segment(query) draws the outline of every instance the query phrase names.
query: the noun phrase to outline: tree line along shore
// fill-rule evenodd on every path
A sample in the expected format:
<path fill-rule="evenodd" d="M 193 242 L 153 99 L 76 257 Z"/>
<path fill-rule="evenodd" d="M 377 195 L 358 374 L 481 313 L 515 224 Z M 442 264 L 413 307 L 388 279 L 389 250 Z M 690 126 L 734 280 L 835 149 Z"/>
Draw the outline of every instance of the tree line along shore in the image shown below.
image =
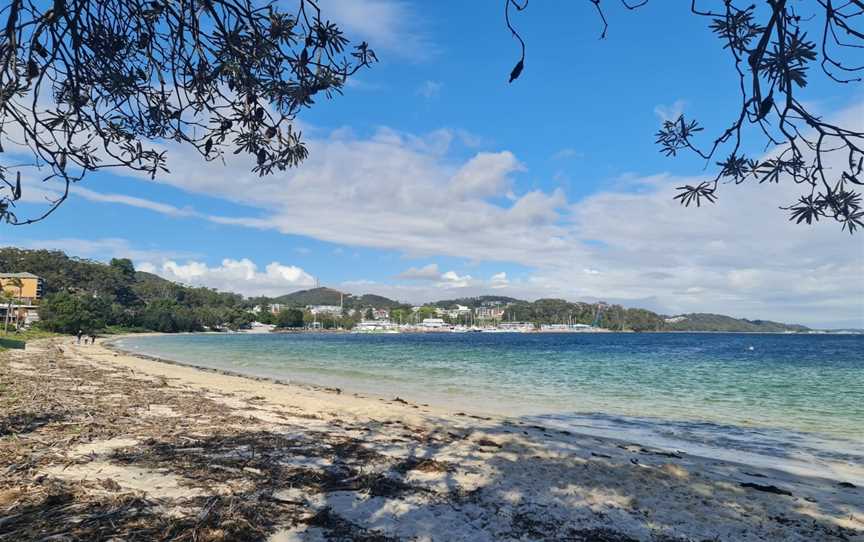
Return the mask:
<path fill-rule="evenodd" d="M 452 325 L 493 324 L 497 322 L 524 322 L 535 326 L 560 324 L 583 325 L 615 331 L 718 331 L 741 332 L 809 332 L 808 327 L 761 320 L 747 320 L 712 314 L 662 315 L 649 310 L 599 302 L 573 302 L 560 299 L 541 299 L 531 302 L 504 296 L 488 296 L 443 300 L 415 306 L 373 294 L 351 295 L 328 288 L 317 288 L 275 297 L 245 297 L 239 294 L 177 284 L 153 274 L 136 270 L 130 259 L 114 258 L 108 264 L 66 256 L 62 251 L 21 249 L 9 247 L 0 249 L 0 272 L 33 274 L 41 280 L 41 297 L 33 301 L 40 329 L 61 333 L 154 331 L 171 333 L 213 330 L 246 330 L 255 322 L 272 325 L 279 329 L 351 329 L 361 321 L 382 319 L 397 323 L 418 323 L 431 317 Z M 3 282 L 4 314 L 12 314 L 16 305 L 15 288 Z"/>

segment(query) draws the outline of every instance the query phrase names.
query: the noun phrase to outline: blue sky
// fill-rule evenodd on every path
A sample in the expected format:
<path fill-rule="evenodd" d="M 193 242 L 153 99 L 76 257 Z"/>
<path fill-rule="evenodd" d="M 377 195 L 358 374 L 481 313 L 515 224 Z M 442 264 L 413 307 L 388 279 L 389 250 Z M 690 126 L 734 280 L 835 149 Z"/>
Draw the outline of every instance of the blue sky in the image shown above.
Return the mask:
<path fill-rule="evenodd" d="M 356 292 L 375 292 L 412 302 L 489 293 L 531 298 L 604 299 L 666 312 L 706 311 L 832 326 L 864 325 L 864 245 L 829 223 L 810 228 L 791 226 L 777 206 L 795 199 L 795 187 L 724 187 L 719 204 L 711 209 L 682 209 L 671 201 L 673 187 L 706 175 L 704 162 L 693 157 L 665 158 L 652 141 L 662 119 L 683 112 L 700 120 L 711 136 L 732 120 L 737 102 L 733 67 L 704 21 L 671 2 L 652 3 L 634 14 L 609 4 L 610 28 L 607 40 L 599 40 L 600 24 L 588 2 L 535 3 L 514 19 L 528 44 L 525 73 L 514 85 L 506 82 L 519 50 L 503 24 L 502 2 L 442 2 L 413 2 L 390 0 L 331 0 L 321 2 L 324 13 L 341 22 L 350 37 L 370 41 L 382 62 L 356 76 L 341 97 L 318 104 L 299 119 L 310 148 L 310 159 L 296 170 L 265 179 L 257 179 L 243 160 L 226 165 L 206 164 L 179 149 L 169 154 L 170 175 L 151 181 L 102 173 L 89 176 L 60 210 L 46 222 L 0 232 L 2 244 L 62 249 L 73 255 L 99 259 L 128 255 L 140 267 L 179 281 L 253 294 L 280 294 L 319 283 Z M 864 123 L 862 85 L 839 87 L 816 75 L 802 96 L 819 112 L 849 122 Z"/>

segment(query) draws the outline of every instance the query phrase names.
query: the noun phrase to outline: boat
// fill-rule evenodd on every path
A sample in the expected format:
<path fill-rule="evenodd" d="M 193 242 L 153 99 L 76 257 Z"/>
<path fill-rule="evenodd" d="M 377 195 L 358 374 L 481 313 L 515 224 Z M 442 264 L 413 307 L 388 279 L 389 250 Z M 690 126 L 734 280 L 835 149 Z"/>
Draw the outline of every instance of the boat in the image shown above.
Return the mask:
<path fill-rule="evenodd" d="M 350 333 L 367 334 L 373 333 L 378 334 L 387 334 L 400 333 L 398 326 L 389 320 L 375 320 L 371 321 L 362 321 L 356 324 Z"/>

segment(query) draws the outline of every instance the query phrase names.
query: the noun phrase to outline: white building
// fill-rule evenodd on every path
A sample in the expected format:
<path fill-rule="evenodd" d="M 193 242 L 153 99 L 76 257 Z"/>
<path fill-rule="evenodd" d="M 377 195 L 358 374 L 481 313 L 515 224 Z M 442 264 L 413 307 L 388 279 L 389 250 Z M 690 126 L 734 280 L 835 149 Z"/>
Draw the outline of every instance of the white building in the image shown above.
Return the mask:
<path fill-rule="evenodd" d="M 443 319 L 439 318 L 425 318 L 420 325 L 421 327 L 429 329 L 439 329 L 443 328 L 447 326 Z"/>
<path fill-rule="evenodd" d="M 311 313 L 316 315 L 321 314 L 328 314 L 338 316 L 342 314 L 342 307 L 335 305 L 307 305 L 306 309 L 307 308 Z"/>
<path fill-rule="evenodd" d="M 282 310 L 283 306 L 282 304 L 271 304 L 269 306 L 269 310 L 273 315 L 278 314 Z M 252 308 L 251 312 L 255 314 L 259 314 L 265 309 L 261 305 L 257 305 Z"/>
<path fill-rule="evenodd" d="M 528 332 L 534 330 L 534 325 L 530 323 L 522 322 L 503 322 L 498 325 L 499 329 L 500 329 L 512 332 Z"/>
<path fill-rule="evenodd" d="M 469 315 L 471 313 L 471 309 L 469 307 L 461 305 L 457 305 L 446 312 L 447 316 L 452 319 L 457 319 L 460 317 Z"/>
<path fill-rule="evenodd" d="M 475 317 L 479 320 L 500 320 L 504 317 L 505 309 L 500 307 L 486 306 L 475 308 Z"/>
<path fill-rule="evenodd" d="M 352 333 L 398 333 L 399 329 L 397 325 L 387 320 L 375 320 L 373 321 L 362 321 L 356 324 L 352 330 Z"/>

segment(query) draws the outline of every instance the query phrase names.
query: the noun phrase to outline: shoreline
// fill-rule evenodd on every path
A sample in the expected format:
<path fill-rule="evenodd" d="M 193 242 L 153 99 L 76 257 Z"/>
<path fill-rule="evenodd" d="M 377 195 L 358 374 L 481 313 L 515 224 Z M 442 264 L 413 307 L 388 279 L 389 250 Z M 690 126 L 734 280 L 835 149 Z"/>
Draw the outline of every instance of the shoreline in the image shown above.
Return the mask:
<path fill-rule="evenodd" d="M 565 335 L 598 334 L 729 334 L 764 335 L 864 335 L 864 331 L 846 330 L 839 331 L 827 330 L 793 331 L 740 331 L 718 330 L 644 330 L 640 331 L 630 330 L 612 330 L 608 329 L 583 331 L 537 330 L 527 331 L 496 331 L 496 333 L 560 334 Z M 242 333 L 253 334 L 265 334 L 320 333 L 352 333 L 351 329 L 304 329 L 287 329 L 267 331 L 252 331 L 248 330 L 236 331 L 208 331 L 186 332 L 182 334 L 201 334 L 205 333 L 224 334 Z M 454 333 L 453 331 L 431 330 L 426 331 L 414 330 L 399 330 L 396 334 Z M 388 334 L 382 333 L 368 332 L 368 334 Z"/>
<path fill-rule="evenodd" d="M 813 335 L 864 335 L 864 330 L 818 330 L 814 329 L 809 331 L 746 331 L 712 330 L 622 330 L 601 329 L 584 331 L 565 331 L 536 329 L 529 331 L 498 330 L 494 333 L 522 334 L 563 335 L 622 334 L 626 335 L 637 334 L 725 334 L 758 335 L 806 336 Z M 339 328 L 331 329 L 317 329 L 295 328 L 276 329 L 264 331 L 254 329 L 231 331 L 194 331 L 170 333 L 154 332 L 130 333 L 124 333 L 116 337 L 156 335 L 193 335 L 206 334 L 221 335 L 244 334 L 267 335 L 296 334 L 350 334 L 355 333 L 350 329 Z M 382 335 L 405 334 L 423 334 L 436 333 L 443 334 L 458 333 L 451 330 L 429 329 L 431 330 L 400 330 L 395 333 L 365 332 L 356 334 Z M 460 332 L 459 334 L 473 335 L 473 332 Z"/>
<path fill-rule="evenodd" d="M 0 383 L 20 391 L 50 389 L 57 409 L 82 404 L 89 418 L 71 414 L 17 434 L 13 443 L 0 432 L 0 473 L 12 487 L 29 488 L 13 498 L 0 490 L 0 516 L 20 509 L 36 493 L 33 483 L 83 484 L 81 499 L 95 500 L 132 494 L 164 501 L 158 505 L 178 517 L 200 517 L 199 499 L 207 495 L 222 502 L 239 494 L 260 504 L 246 520 L 272 542 L 327 537 L 438 540 L 487 540 L 537 537 L 633 541 L 665 536 L 667 540 L 864 540 L 863 488 L 831 480 L 645 447 L 625 440 L 584 435 L 501 417 L 477 416 L 395 399 L 375 398 L 328 388 L 242 375 L 114 350 L 110 345 L 76 345 L 69 339 L 48 339 L 28 344 L 27 350 L 0 353 Z M 23 472 L 15 467 L 15 445 L 38 464 Z M 53 432 L 62 433 L 63 450 L 45 446 Z M 11 404 L 11 411 L 32 412 L 38 404 Z M 90 431 L 66 434 L 68 428 L 84 424 Z M 10 526 L 0 521 L 0 536 Z"/>
<path fill-rule="evenodd" d="M 755 468 L 769 468 L 795 475 L 814 476 L 851 482 L 864 487 L 864 465 L 853 471 L 848 465 L 848 461 L 830 460 L 813 451 L 812 456 L 796 457 L 730 447 L 697 440 L 688 440 L 664 435 L 669 429 L 668 422 L 674 427 L 678 424 L 717 424 L 718 428 L 736 428 L 757 433 L 767 430 L 796 431 L 800 437 L 811 438 L 821 443 L 832 438 L 835 445 L 854 444 L 854 440 L 829 434 L 772 426 L 731 424 L 704 418 L 670 419 L 646 413 L 638 417 L 625 413 L 547 411 L 517 414 L 481 408 L 476 401 L 438 396 L 418 396 L 409 390 L 394 390 L 392 394 L 379 389 L 352 388 L 350 382 L 327 383 L 327 382 L 263 375 L 236 369 L 213 367 L 125 349 L 115 342 L 143 335 L 131 334 L 106 339 L 101 346 L 119 354 L 220 375 L 286 386 L 294 386 L 317 392 L 344 394 L 372 401 L 396 402 L 436 413 L 444 417 L 459 416 L 505 424 L 520 422 L 555 433 L 560 432 L 611 440 L 618 444 L 636 443 L 656 449 L 673 451 L 710 460 L 728 461 Z M 629 424 L 645 422 L 648 426 L 610 427 L 604 422 L 609 419 L 617 419 Z M 147 336 L 167 336 L 178 335 L 152 332 Z M 208 333 L 185 333 L 182 335 L 220 335 Z M 579 421 L 567 423 L 567 419 Z M 585 419 L 593 425 L 585 425 Z"/>

